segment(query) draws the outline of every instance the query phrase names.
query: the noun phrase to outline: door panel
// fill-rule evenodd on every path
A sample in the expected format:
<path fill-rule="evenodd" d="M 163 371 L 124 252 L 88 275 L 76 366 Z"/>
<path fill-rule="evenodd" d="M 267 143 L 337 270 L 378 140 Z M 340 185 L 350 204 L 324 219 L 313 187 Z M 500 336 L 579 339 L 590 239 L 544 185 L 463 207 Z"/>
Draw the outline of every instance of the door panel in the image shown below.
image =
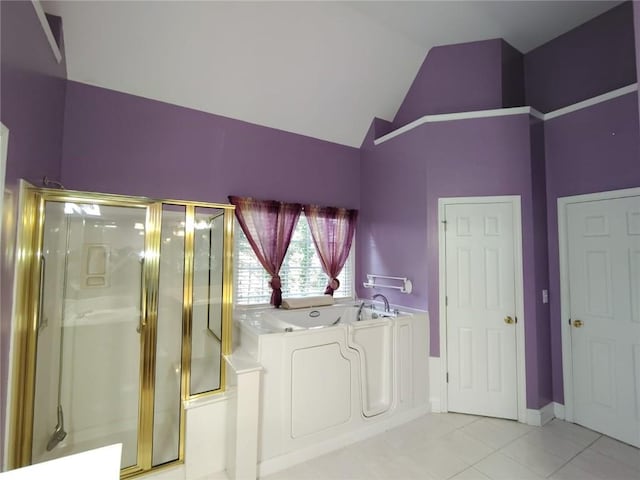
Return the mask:
<path fill-rule="evenodd" d="M 38 330 L 32 456 L 33 464 L 115 443 L 123 443 L 122 467 L 131 467 L 138 464 L 138 443 L 141 348 L 139 329 L 141 318 L 141 259 L 145 249 L 146 208 L 47 201 L 45 205 L 45 217 L 41 263 L 42 284 L 41 319 Z"/>
<path fill-rule="evenodd" d="M 491 392 L 500 392 L 502 389 L 502 347 L 502 332 L 492 329 L 487 331 L 487 350 L 488 354 L 487 367 L 487 373 L 488 377 L 487 382 L 487 390 Z"/>
<path fill-rule="evenodd" d="M 448 410 L 453 411 L 517 419 L 517 391 L 515 323 L 505 323 L 505 317 L 515 318 L 515 286 L 513 216 L 511 203 L 483 203 L 479 204 L 450 204 L 445 207 L 446 228 L 445 239 L 445 257 L 448 378 Z"/>
<path fill-rule="evenodd" d="M 184 272 L 186 209 L 183 205 L 166 205 L 162 206 L 161 245 L 159 263 L 157 333 L 153 433 L 152 465 L 156 466 L 180 459 L 181 402 L 181 383 L 182 369 L 181 365 L 183 328 L 181 319 L 183 314 Z"/>
<path fill-rule="evenodd" d="M 575 420 L 579 423 L 631 444 L 640 445 L 640 413 L 638 395 L 637 353 L 640 343 L 640 323 L 638 319 L 639 286 L 640 230 L 636 224 L 640 214 L 640 197 L 623 198 L 568 204 L 567 210 L 570 308 L 572 323 L 571 334 Z"/>

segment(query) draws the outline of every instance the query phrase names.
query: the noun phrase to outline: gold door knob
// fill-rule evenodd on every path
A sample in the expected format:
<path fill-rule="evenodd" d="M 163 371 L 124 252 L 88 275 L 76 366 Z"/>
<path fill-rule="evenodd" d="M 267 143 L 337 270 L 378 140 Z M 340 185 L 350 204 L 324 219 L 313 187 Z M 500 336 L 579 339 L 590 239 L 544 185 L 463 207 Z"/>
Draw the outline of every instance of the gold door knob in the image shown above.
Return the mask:
<path fill-rule="evenodd" d="M 583 321 L 579 320 L 573 320 L 572 323 L 575 328 L 579 328 L 583 326 Z"/>
<path fill-rule="evenodd" d="M 510 316 L 508 316 L 504 318 L 504 322 L 507 324 L 511 324 L 515 323 L 513 318 Z"/>

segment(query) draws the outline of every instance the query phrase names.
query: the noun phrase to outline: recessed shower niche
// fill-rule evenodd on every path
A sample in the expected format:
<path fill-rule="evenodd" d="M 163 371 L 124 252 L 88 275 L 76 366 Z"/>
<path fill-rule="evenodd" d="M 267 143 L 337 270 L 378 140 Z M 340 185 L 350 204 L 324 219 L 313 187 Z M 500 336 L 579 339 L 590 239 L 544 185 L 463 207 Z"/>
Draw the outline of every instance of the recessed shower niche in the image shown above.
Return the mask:
<path fill-rule="evenodd" d="M 11 461 L 15 468 L 115 443 L 123 443 L 122 477 L 134 475 L 161 465 L 184 460 L 185 400 L 222 391 L 224 384 L 224 364 L 220 357 L 228 351 L 231 296 L 233 205 L 157 200 L 143 198 L 35 188 L 24 184 L 21 192 L 24 208 L 20 243 L 23 254 L 19 262 L 20 299 L 14 361 L 11 413 Z"/>

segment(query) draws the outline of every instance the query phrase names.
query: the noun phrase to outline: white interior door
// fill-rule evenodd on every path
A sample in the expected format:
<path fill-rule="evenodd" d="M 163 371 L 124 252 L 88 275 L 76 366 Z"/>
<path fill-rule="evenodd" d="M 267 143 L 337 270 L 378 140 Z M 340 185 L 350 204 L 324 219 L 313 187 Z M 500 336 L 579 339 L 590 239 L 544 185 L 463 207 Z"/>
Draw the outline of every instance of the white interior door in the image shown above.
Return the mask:
<path fill-rule="evenodd" d="M 446 224 L 445 245 L 447 363 L 448 376 L 447 393 L 449 411 L 514 419 L 518 418 L 516 339 L 516 316 L 513 205 L 507 203 L 447 204 L 444 211 Z"/>
<path fill-rule="evenodd" d="M 576 422 L 636 446 L 640 446 L 640 196 L 567 204 L 567 236 L 571 329 L 571 343 L 573 380 L 574 418 Z"/>

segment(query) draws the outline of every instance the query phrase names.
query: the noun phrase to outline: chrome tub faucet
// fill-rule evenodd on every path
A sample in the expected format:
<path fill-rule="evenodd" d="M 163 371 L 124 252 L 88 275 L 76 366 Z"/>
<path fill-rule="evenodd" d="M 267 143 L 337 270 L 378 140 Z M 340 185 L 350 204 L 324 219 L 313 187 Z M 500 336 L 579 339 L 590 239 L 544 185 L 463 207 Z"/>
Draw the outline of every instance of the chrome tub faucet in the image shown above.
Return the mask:
<path fill-rule="evenodd" d="M 376 294 L 371 298 L 374 300 L 378 298 L 381 298 L 384 303 L 384 311 L 386 312 L 390 312 L 390 306 L 387 298 L 382 294 Z"/>

